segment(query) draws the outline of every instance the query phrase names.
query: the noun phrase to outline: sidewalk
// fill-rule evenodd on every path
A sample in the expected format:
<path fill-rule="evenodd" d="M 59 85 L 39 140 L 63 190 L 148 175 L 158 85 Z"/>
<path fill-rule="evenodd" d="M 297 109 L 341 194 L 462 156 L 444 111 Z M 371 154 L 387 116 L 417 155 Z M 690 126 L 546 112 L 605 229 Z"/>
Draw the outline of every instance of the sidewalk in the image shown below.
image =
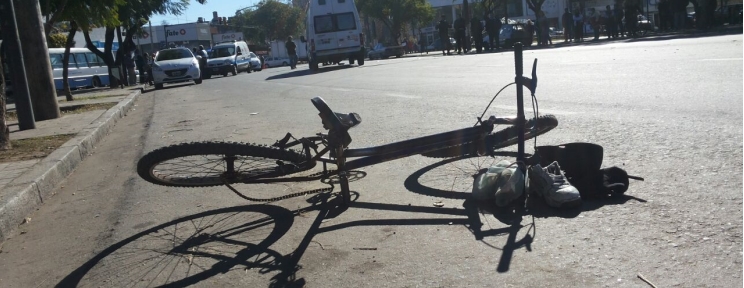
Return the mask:
<path fill-rule="evenodd" d="M 92 151 L 95 147 L 109 132 L 120 118 L 124 117 L 144 90 L 143 84 L 122 89 L 103 89 L 76 91 L 74 97 L 79 100 L 70 102 L 64 101 L 64 97 L 58 97 L 61 110 L 83 105 L 109 103 L 114 106 L 107 110 L 103 109 L 65 114 L 58 119 L 36 122 L 36 128 L 19 132 L 17 121 L 9 121 L 12 140 L 67 134 L 76 135 L 44 158 L 23 161 L 0 163 L 0 243 L 7 239 L 26 217 L 52 195 L 54 188 L 70 174 Z M 8 112 L 15 111 L 15 104 L 7 104 Z"/>
<path fill-rule="evenodd" d="M 744 26 L 741 24 L 735 24 L 716 27 L 707 30 L 689 29 L 674 31 L 661 31 L 651 32 L 644 36 L 636 38 L 624 37 L 609 40 L 605 34 L 601 34 L 599 40 L 593 40 L 593 35 L 585 35 L 582 42 L 565 42 L 562 35 L 554 36 L 551 44 L 544 46 L 538 46 L 536 35 L 531 46 L 524 47 L 525 50 L 544 49 L 573 46 L 592 45 L 616 42 L 629 42 L 659 40 L 665 40 L 722 35 L 731 34 L 742 34 Z M 430 51 L 427 53 L 416 52 L 407 54 L 403 57 L 416 57 L 443 56 L 441 51 Z M 513 51 L 513 48 L 503 48 L 497 51 L 484 51 L 483 54 Z M 473 48 L 463 55 L 477 54 Z M 455 52 L 451 54 L 457 56 Z"/>

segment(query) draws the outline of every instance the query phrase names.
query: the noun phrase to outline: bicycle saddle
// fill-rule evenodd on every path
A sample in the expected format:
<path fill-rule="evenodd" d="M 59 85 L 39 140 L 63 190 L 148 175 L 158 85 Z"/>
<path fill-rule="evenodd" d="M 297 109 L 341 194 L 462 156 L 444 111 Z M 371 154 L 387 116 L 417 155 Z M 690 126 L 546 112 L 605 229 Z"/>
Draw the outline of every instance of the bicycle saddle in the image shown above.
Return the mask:
<path fill-rule="evenodd" d="M 320 97 L 315 97 L 310 100 L 316 108 L 320 112 L 320 116 L 323 122 L 324 128 L 328 130 L 341 131 L 346 131 L 351 128 L 360 124 L 362 120 L 361 116 L 356 113 L 350 113 L 346 114 L 333 112 L 328 106 L 324 100 Z"/>

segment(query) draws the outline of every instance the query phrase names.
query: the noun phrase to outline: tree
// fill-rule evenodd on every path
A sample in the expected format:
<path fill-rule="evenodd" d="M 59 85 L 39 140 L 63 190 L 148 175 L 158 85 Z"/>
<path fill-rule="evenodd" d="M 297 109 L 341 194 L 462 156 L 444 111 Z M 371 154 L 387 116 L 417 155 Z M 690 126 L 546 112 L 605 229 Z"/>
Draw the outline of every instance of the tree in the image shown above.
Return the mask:
<path fill-rule="evenodd" d="M 4 69 L 0 68 L 0 151 L 8 150 L 12 149 L 12 147 L 9 135 L 9 129 L 6 120 L 6 103 L 5 84 Z M 0 64 L 2 61 L 0 57 Z"/>
<path fill-rule="evenodd" d="M 426 0 L 359 0 L 357 3 L 360 11 L 364 14 L 381 21 L 390 31 L 395 41 L 398 41 L 406 24 L 417 23 L 424 23 L 432 21 L 435 15 L 435 11 Z"/>
<path fill-rule="evenodd" d="M 24 63 L 27 71 L 27 81 L 34 84 L 29 86 L 29 89 L 33 108 L 34 118 L 38 121 L 53 119 L 61 117 L 56 97 L 56 90 L 54 85 L 51 65 L 44 30 L 44 25 L 42 21 L 39 0 L 13 0 L 15 4 L 16 17 L 18 21 L 18 30 L 23 32 L 20 36 L 25 59 Z"/>
<path fill-rule="evenodd" d="M 302 9 L 285 4 L 275 0 L 263 0 L 251 9 L 237 11 L 234 18 L 234 26 L 238 27 L 251 40 L 256 43 L 264 43 L 268 40 L 285 39 L 289 36 L 293 36 L 304 29 L 305 16 Z"/>
<path fill-rule="evenodd" d="M 64 48 L 66 44 L 67 40 L 67 36 L 61 33 L 53 33 L 49 35 L 47 44 L 49 48 Z"/>
<path fill-rule="evenodd" d="M 533 11 L 535 15 L 539 15 L 539 11 L 541 11 L 541 7 L 545 1 L 546 0 L 526 0 L 526 2 L 529 8 Z"/>

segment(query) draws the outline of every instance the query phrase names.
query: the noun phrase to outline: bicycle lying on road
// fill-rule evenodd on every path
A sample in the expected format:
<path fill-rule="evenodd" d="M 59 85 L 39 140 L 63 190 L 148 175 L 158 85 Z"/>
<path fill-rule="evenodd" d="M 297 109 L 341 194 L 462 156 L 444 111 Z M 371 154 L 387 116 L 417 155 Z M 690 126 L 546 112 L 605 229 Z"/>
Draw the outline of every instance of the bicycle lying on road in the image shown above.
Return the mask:
<path fill-rule="evenodd" d="M 524 172 L 526 165 L 532 162 L 525 158 L 524 145 L 526 140 L 548 132 L 559 124 L 553 115 L 539 116 L 535 94 L 537 83 L 536 67 L 537 59 L 533 63 L 532 78 L 522 76 L 522 45 L 515 45 L 515 81 L 502 88 L 491 101 L 490 106 L 501 91 L 513 84 L 517 84 L 517 117 L 498 117 L 494 116 L 484 119 L 487 108 L 474 126 L 461 129 L 368 148 L 348 148 L 352 140 L 348 131 L 361 123 L 361 117 L 355 113 L 337 113 L 331 110 L 322 98 L 316 97 L 311 100 L 318 112 L 324 127 L 328 132 L 309 137 L 296 138 L 289 133 L 271 146 L 245 143 L 215 142 L 185 143 L 159 148 L 143 156 L 138 162 L 137 171 L 142 178 L 152 183 L 166 186 L 199 187 L 226 185 L 236 192 L 230 185 L 236 183 L 267 183 L 308 181 L 334 178 L 340 186 L 342 199 L 347 205 L 351 200 L 349 185 L 350 171 L 385 162 L 415 155 L 431 157 L 460 157 L 492 155 L 498 149 L 518 144 L 517 161 L 518 167 Z M 523 86 L 531 92 L 535 117 L 526 121 L 523 109 Z M 291 177 L 290 175 L 314 168 L 318 162 L 322 163 L 323 171 L 312 175 Z M 245 198 L 251 200 L 275 201 L 289 196 L 267 199 Z M 510 125 L 506 128 L 494 133 L 494 125 Z M 327 165 L 335 165 L 336 169 L 329 169 Z"/>

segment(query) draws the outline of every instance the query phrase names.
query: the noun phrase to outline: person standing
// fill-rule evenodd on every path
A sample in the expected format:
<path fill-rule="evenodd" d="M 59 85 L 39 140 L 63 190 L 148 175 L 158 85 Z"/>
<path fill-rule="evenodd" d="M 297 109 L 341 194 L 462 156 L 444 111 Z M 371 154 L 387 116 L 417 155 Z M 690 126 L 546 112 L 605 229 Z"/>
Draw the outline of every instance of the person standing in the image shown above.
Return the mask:
<path fill-rule="evenodd" d="M 615 17 L 615 21 L 617 26 L 618 36 L 620 37 L 624 37 L 626 36 L 626 32 L 624 22 L 623 24 L 624 13 L 623 9 L 620 9 L 617 4 L 615 4 L 614 11 Z"/>
<path fill-rule="evenodd" d="M 587 15 L 587 20 L 588 20 L 593 32 L 594 36 L 595 37 L 591 40 L 596 42 L 599 38 L 600 29 L 599 20 L 599 16 L 595 9 L 596 8 L 590 8 L 589 12 Z"/>
<path fill-rule="evenodd" d="M 482 39 L 483 25 L 479 19 L 474 15 L 471 19 L 470 26 L 470 33 L 473 38 L 474 43 L 475 45 L 476 53 L 481 53 L 482 51 L 482 45 L 483 41 Z"/>
<path fill-rule="evenodd" d="M 145 56 L 144 56 L 137 50 L 135 50 L 135 64 L 140 76 L 139 82 L 140 84 L 144 84 L 146 79 L 145 75 L 146 71 L 146 66 Z"/>
<path fill-rule="evenodd" d="M 290 66 L 292 70 L 296 69 L 297 59 L 296 45 L 293 41 L 293 40 L 292 36 L 289 36 L 286 41 L 285 46 L 287 53 L 290 59 Z"/>
<path fill-rule="evenodd" d="M 570 42 L 572 41 L 573 27 L 573 15 L 569 10 L 568 8 L 564 8 L 564 13 L 562 16 L 561 23 L 563 27 L 564 35 L 564 41 L 566 42 Z"/>
<path fill-rule="evenodd" d="M 197 51 L 197 55 L 201 57 L 199 58 L 200 74 L 200 78 L 204 80 L 204 75 L 207 71 L 208 55 L 203 45 L 199 45 Z"/>
<path fill-rule="evenodd" d="M 458 15 L 458 17 L 455 21 L 453 27 L 455 29 L 455 33 L 456 47 L 457 54 L 465 53 L 465 46 L 466 48 L 465 41 L 465 34 L 466 25 L 465 21 L 462 17 L 462 15 Z"/>
<path fill-rule="evenodd" d="M 605 25 L 607 32 L 607 39 L 614 38 L 612 39 L 617 38 L 617 26 L 615 22 L 615 17 L 614 12 L 609 4 L 606 6 L 605 19 Z"/>
<path fill-rule="evenodd" d="M 489 50 L 499 49 L 499 35 L 501 27 L 501 20 L 498 18 L 493 18 L 492 14 L 488 14 L 488 18 L 486 22 L 486 28 L 489 38 Z"/>
<path fill-rule="evenodd" d="M 575 42 L 583 42 L 583 31 L 584 21 L 582 13 L 578 9 L 574 12 L 573 16 L 575 33 L 574 32 Z"/>
<path fill-rule="evenodd" d="M 449 55 L 451 47 L 450 48 L 449 33 L 449 25 L 447 21 L 446 20 L 445 15 L 441 15 L 441 19 L 438 25 L 437 26 L 439 34 L 442 47 L 442 51 L 443 55 Z M 445 52 L 446 49 L 446 54 Z"/>
<path fill-rule="evenodd" d="M 136 85 L 135 60 L 135 51 L 137 50 L 130 50 L 130 51 L 124 54 L 123 63 L 126 70 L 127 76 L 127 83 L 129 86 L 134 85 Z"/>
<path fill-rule="evenodd" d="M 148 55 L 147 53 L 143 54 L 145 55 L 147 66 L 147 73 L 146 80 L 148 84 L 152 86 L 154 83 L 153 84 L 154 79 L 152 73 L 152 68 L 154 64 L 155 58 L 155 53 L 151 54 L 153 55 Z"/>
<path fill-rule="evenodd" d="M 634 0 L 625 0 L 625 23 L 628 35 L 633 38 L 636 38 L 638 15 L 643 12 L 638 2 Z"/>

